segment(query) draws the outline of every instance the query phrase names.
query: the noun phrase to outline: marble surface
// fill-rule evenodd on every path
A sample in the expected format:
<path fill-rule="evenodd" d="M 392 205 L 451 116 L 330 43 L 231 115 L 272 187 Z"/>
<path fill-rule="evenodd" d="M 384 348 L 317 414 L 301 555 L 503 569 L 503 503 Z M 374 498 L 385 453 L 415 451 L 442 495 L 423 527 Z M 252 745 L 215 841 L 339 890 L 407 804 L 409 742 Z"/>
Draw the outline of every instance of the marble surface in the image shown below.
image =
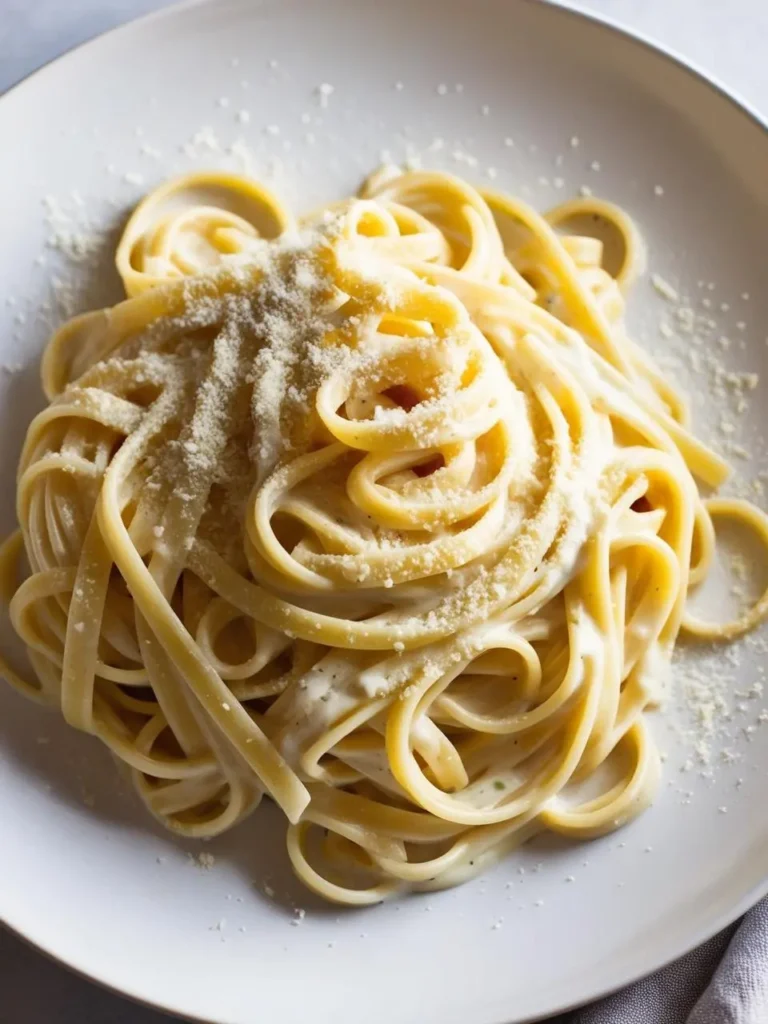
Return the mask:
<path fill-rule="evenodd" d="M 679 53 L 729 88 L 768 119 L 768 63 L 756 41 L 768 38 L 768 5 L 762 0 L 623 0 L 590 0 L 569 5 L 604 15 Z M 160 1024 L 168 1018 L 99 989 L 39 955 L 16 938 L 0 930 L 0 1024 Z M 0 93 L 43 64 L 81 42 L 123 22 L 164 5 L 155 0 L 0 0 Z"/>

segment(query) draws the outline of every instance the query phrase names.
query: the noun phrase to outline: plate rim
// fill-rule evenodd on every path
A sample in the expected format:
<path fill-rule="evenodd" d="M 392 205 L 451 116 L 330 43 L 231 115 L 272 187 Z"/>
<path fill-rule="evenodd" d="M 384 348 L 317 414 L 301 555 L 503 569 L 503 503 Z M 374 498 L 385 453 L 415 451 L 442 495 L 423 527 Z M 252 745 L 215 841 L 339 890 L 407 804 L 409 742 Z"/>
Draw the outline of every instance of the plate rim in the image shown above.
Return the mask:
<path fill-rule="evenodd" d="M 587 10 L 570 0 L 513 0 L 529 7 L 549 7 L 554 14 L 587 23 L 603 32 L 609 38 L 615 34 L 652 56 L 660 57 L 728 103 L 737 114 L 744 115 L 768 138 L 768 112 L 764 115 L 737 90 L 725 84 L 719 76 L 703 68 L 698 62 L 646 32 L 629 27 L 610 15 Z M 693 944 L 685 943 L 657 954 L 651 953 L 641 958 L 642 966 L 632 967 L 616 980 L 530 1016 L 512 1020 L 507 1016 L 485 1020 L 481 1024 L 532 1024 L 579 1008 L 607 997 L 662 969 L 706 942 L 736 921 L 768 894 L 768 867 L 761 881 L 748 889 L 737 902 L 719 913 L 698 932 Z M 32 937 L 33 928 L 12 922 L 0 906 L 0 926 L 25 945 L 55 964 L 108 992 L 139 1006 L 169 1014 L 193 1024 L 225 1024 L 222 1018 L 202 1017 L 181 1012 L 165 1001 L 144 996 L 98 976 L 77 960 L 56 953 L 46 940 Z M 122 33 L 127 34 L 157 20 L 182 16 L 186 11 L 201 7 L 215 7 L 225 0 L 176 0 L 160 8 L 138 15 L 86 38 L 28 72 L 0 94 L 0 105 L 9 97 L 25 89 L 32 80 L 45 76 L 53 66 L 76 56 L 79 52 L 99 45 L 103 39 Z M 265 0 L 250 0 L 256 6 Z M 312 0 L 292 0 L 297 3 L 306 3 Z"/>

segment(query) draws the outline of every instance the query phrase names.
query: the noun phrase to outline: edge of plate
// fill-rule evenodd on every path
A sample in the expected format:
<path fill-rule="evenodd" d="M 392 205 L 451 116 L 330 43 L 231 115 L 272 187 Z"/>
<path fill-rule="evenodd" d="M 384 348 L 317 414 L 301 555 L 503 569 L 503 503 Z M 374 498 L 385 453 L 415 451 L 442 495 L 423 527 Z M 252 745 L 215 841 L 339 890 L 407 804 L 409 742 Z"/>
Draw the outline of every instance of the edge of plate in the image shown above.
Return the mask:
<path fill-rule="evenodd" d="M 735 90 L 725 85 L 719 78 L 676 50 L 641 31 L 637 31 L 608 16 L 589 11 L 566 0 L 515 0 L 515 2 L 548 7 L 554 12 L 590 23 L 610 35 L 617 34 L 630 44 L 638 45 L 651 54 L 663 57 L 713 91 L 768 135 L 768 120 Z M 660 969 L 708 940 L 739 918 L 768 893 L 768 870 L 762 881 L 748 890 L 734 906 L 716 916 L 698 935 L 694 944 L 665 950 L 659 955 L 647 956 L 641 967 L 634 967 L 610 984 L 580 995 L 576 999 L 550 1006 L 546 1011 L 512 1021 L 508 1017 L 489 1019 L 477 1024 L 530 1024 L 577 1008 L 610 995 Z M 0 925 L 51 961 L 107 991 L 141 1006 L 167 1013 L 195 1024 L 225 1024 L 221 1019 L 215 1020 L 181 1013 L 166 1002 L 152 1000 L 123 988 L 90 972 L 88 968 L 60 956 L 41 940 L 37 940 L 19 927 L 12 925 L 0 910 Z M 82 50 L 98 44 L 103 38 L 119 33 L 127 34 L 151 21 L 177 16 L 182 10 L 217 4 L 218 0 L 178 0 L 157 10 L 146 13 L 91 36 L 29 72 L 0 95 L 0 102 L 25 87 L 31 80 L 45 75 L 53 66 L 69 59 Z"/>

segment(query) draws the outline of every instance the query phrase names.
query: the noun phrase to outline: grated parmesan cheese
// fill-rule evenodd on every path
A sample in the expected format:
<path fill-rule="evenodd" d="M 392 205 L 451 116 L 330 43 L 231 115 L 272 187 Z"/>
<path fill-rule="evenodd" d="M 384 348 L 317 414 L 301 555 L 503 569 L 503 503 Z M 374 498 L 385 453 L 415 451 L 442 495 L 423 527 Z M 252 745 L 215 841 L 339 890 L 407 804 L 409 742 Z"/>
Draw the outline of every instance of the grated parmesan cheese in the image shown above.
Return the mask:
<path fill-rule="evenodd" d="M 679 295 L 676 289 L 665 279 L 655 272 L 651 276 L 651 283 L 656 292 L 664 298 L 670 301 L 677 302 L 679 299 Z"/>

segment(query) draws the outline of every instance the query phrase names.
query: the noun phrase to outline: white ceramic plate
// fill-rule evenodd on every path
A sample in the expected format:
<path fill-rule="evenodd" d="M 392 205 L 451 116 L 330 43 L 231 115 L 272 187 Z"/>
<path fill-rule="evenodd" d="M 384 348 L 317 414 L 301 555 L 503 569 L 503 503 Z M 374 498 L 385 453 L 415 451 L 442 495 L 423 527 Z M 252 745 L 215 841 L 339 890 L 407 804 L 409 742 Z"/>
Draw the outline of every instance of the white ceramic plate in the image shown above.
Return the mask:
<path fill-rule="evenodd" d="M 256 170 L 276 182 L 289 201 L 305 207 L 353 189 L 386 151 L 518 190 L 543 206 L 585 185 L 629 208 L 648 238 L 651 267 L 688 297 L 709 340 L 665 339 L 657 331 L 660 316 L 675 324 L 676 307 L 642 282 L 632 302 L 632 322 L 641 339 L 688 362 L 684 348 L 699 348 L 705 371 L 691 378 L 702 431 L 715 437 L 722 416 L 736 420 L 748 443 L 766 413 L 758 391 L 745 418 L 721 412 L 707 389 L 707 353 L 732 360 L 738 370 L 767 371 L 764 243 L 768 234 L 768 135 L 758 121 L 681 63 L 605 26 L 545 4 L 504 0 L 223 0 L 175 8 L 102 37 L 36 74 L 0 101 L 0 136 L 6 141 L 0 208 L 0 360 L 24 368 L 0 375 L 0 463 L 3 468 L 2 527 L 11 527 L 14 465 L 27 421 L 40 402 L 36 368 L 55 276 L 74 285 L 53 290 L 79 307 L 116 298 L 110 232 L 145 188 L 177 169 L 242 162 L 245 142 Z M 263 807 L 247 825 L 205 847 L 217 860 L 204 872 L 187 857 L 201 848 L 178 842 L 150 822 L 120 781 L 106 751 L 1 687 L 0 693 L 0 914 L 11 927 L 63 962 L 127 994 L 192 1017 L 230 1024 L 303 1021 L 492 1024 L 529 1019 L 593 998 L 678 956 L 744 910 L 767 888 L 768 826 L 764 796 L 768 757 L 768 726 L 760 729 L 761 687 L 740 698 L 759 678 L 760 651 L 743 644 L 733 657 L 708 662 L 730 711 L 717 717 L 710 766 L 698 762 L 674 714 L 657 724 L 668 780 L 655 807 L 622 833 L 583 847 L 541 843 L 462 889 L 352 913 L 321 906 L 293 883 L 283 851 L 283 825 L 274 807 Z M 335 87 L 325 107 L 316 89 L 324 82 Z M 84 221 L 107 231 L 79 237 Z M 749 476 L 760 463 L 738 460 Z"/>

